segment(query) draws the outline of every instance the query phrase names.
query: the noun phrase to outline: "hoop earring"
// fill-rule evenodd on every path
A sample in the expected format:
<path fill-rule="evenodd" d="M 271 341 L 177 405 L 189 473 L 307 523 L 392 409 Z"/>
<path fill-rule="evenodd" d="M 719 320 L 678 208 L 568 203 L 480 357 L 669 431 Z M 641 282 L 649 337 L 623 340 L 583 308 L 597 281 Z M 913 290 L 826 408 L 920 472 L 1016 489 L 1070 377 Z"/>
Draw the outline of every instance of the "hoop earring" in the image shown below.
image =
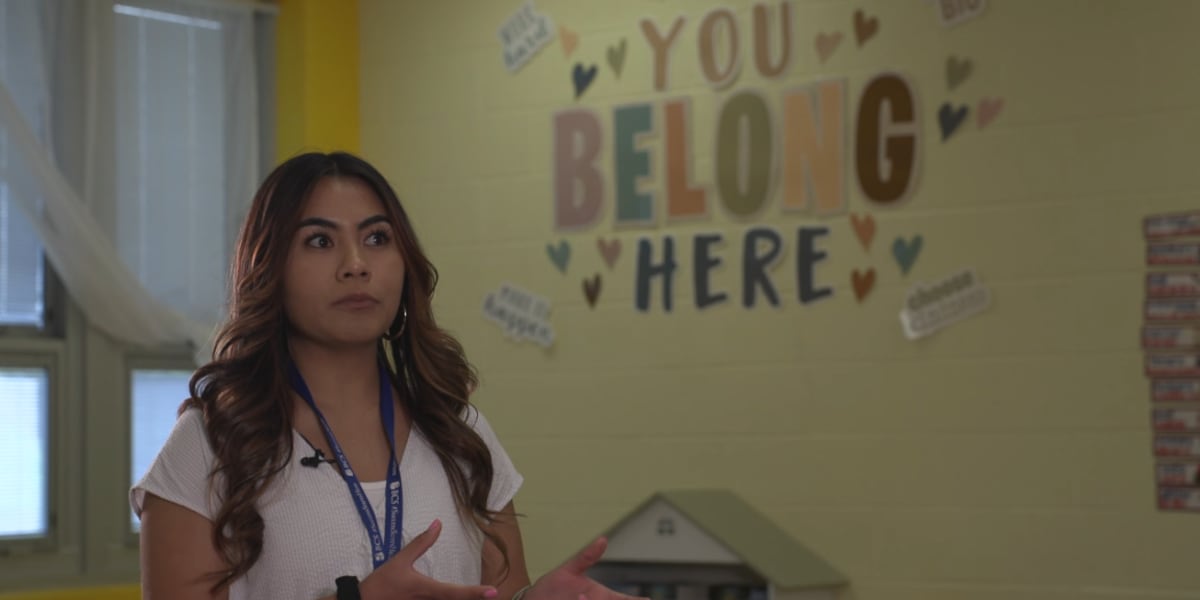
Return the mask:
<path fill-rule="evenodd" d="M 405 330 L 407 322 L 407 312 L 406 307 L 402 306 L 402 320 L 401 325 L 397 331 L 393 334 L 385 332 L 385 338 L 392 340 L 396 340 L 401 337 Z"/>

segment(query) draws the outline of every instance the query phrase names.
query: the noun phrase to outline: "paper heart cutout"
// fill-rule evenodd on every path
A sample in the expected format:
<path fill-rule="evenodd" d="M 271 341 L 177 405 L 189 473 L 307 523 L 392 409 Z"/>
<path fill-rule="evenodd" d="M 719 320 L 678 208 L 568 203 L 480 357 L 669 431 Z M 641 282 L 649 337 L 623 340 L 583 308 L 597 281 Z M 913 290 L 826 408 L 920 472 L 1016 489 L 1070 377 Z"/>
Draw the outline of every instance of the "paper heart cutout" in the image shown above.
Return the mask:
<path fill-rule="evenodd" d="M 947 102 L 941 105 L 938 112 L 938 119 L 941 131 L 942 141 L 947 140 L 959 127 L 967 117 L 969 112 L 968 106 L 960 105 L 957 109 Z"/>
<path fill-rule="evenodd" d="M 951 55 L 946 61 L 946 78 L 949 91 L 953 90 L 971 75 L 973 67 L 973 63 L 968 59 L 960 59 Z"/>
<path fill-rule="evenodd" d="M 872 215 L 868 214 L 861 217 L 855 214 L 851 214 L 850 217 L 852 226 L 858 239 L 865 250 L 869 252 L 871 243 L 875 234 L 876 228 L 876 224 Z"/>
<path fill-rule="evenodd" d="M 569 57 L 577 47 L 579 42 L 579 35 L 564 26 L 559 26 L 559 37 L 562 48 L 564 52 L 565 56 Z"/>
<path fill-rule="evenodd" d="M 610 46 L 607 50 L 607 63 L 619 79 L 625 61 L 627 48 L 627 40 L 623 37 L 617 46 Z"/>
<path fill-rule="evenodd" d="M 878 19 L 874 17 L 867 17 L 863 11 L 860 9 L 855 11 L 854 16 L 854 28 L 857 42 L 860 47 L 877 33 L 879 25 Z"/>
<path fill-rule="evenodd" d="M 570 246 L 566 240 L 562 240 L 557 245 L 547 244 L 546 249 L 548 255 L 551 261 L 559 271 L 565 274 L 570 256 Z"/>
<path fill-rule="evenodd" d="M 582 95 L 594 80 L 598 72 L 598 67 L 594 64 L 589 67 L 585 68 L 582 63 L 576 63 L 572 71 L 572 79 L 574 86 L 576 100 Z"/>
<path fill-rule="evenodd" d="M 902 237 L 898 237 L 893 243 L 892 248 L 892 252 L 893 256 L 900 267 L 903 274 L 907 274 L 915 263 L 921 251 L 923 243 L 923 237 L 920 235 L 914 235 L 910 241 L 906 241 Z"/>
<path fill-rule="evenodd" d="M 982 129 L 992 122 L 1001 111 L 1004 105 L 1004 100 L 1001 98 L 984 98 L 980 100 L 977 112 L 978 129 Z"/>
<path fill-rule="evenodd" d="M 874 268 L 870 268 L 863 272 L 854 269 L 851 274 L 851 281 L 857 300 L 861 303 L 866 296 L 870 293 L 874 286 L 876 274 Z"/>
<path fill-rule="evenodd" d="M 585 297 L 590 307 L 594 308 L 600 293 L 601 287 L 601 275 L 598 273 L 589 279 L 585 278 L 582 283 Z"/>
<path fill-rule="evenodd" d="M 816 38 L 815 43 L 816 51 L 818 56 L 819 62 L 824 63 L 836 50 L 843 38 L 842 32 L 836 32 L 831 34 L 819 33 Z"/>
<path fill-rule="evenodd" d="M 621 241 L 618 239 L 606 240 L 602 238 L 598 238 L 597 243 L 600 254 L 611 271 L 621 252 Z"/>

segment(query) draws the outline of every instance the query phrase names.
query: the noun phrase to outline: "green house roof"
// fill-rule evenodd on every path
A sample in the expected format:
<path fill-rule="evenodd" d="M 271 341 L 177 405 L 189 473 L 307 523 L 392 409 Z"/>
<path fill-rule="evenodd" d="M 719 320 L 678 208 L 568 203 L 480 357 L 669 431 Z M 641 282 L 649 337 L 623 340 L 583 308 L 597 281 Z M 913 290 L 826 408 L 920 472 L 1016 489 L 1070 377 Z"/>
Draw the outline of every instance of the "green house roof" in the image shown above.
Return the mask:
<path fill-rule="evenodd" d="M 610 535 L 629 519 L 643 510 L 657 499 L 662 499 L 695 523 L 698 527 L 741 559 L 751 569 L 779 588 L 837 587 L 849 583 L 845 576 L 802 544 L 785 533 L 776 525 L 732 492 L 725 490 L 680 490 L 659 492 L 649 498 L 609 530 Z"/>

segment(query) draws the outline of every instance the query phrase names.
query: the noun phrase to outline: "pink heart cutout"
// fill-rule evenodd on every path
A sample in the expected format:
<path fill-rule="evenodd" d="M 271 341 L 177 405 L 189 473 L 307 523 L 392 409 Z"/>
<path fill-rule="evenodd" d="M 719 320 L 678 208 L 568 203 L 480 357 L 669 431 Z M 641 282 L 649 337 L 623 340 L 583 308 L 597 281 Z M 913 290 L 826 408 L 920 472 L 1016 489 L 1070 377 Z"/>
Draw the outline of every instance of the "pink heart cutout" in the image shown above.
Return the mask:
<path fill-rule="evenodd" d="M 830 34 L 822 33 L 818 34 L 815 44 L 819 62 L 824 63 L 832 55 L 842 41 L 843 36 L 841 32 L 837 32 Z"/>
<path fill-rule="evenodd" d="M 983 98 L 980 101 L 977 111 L 978 116 L 977 120 L 979 129 L 982 129 L 992 122 L 1002 110 L 1004 106 L 1004 98 Z"/>
<path fill-rule="evenodd" d="M 618 239 L 606 240 L 602 238 L 598 238 L 597 243 L 599 251 L 610 270 L 612 269 L 619 257 L 621 252 L 621 241 Z"/>

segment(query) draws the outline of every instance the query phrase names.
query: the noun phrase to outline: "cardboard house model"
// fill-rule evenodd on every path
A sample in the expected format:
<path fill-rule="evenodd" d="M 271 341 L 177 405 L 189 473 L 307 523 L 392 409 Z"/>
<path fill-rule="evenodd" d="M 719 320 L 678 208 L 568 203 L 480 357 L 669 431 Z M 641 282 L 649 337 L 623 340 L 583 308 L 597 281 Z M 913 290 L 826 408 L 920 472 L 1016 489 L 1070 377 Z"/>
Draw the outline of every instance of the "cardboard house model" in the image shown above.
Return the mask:
<path fill-rule="evenodd" d="M 606 532 L 609 542 L 604 558 L 589 571 L 589 576 L 621 592 L 663 600 L 836 600 L 848 583 L 847 579 L 829 564 L 783 531 L 733 493 L 725 490 L 664 491 L 653 495 Z"/>

